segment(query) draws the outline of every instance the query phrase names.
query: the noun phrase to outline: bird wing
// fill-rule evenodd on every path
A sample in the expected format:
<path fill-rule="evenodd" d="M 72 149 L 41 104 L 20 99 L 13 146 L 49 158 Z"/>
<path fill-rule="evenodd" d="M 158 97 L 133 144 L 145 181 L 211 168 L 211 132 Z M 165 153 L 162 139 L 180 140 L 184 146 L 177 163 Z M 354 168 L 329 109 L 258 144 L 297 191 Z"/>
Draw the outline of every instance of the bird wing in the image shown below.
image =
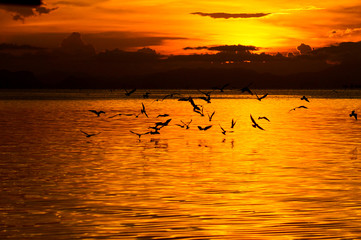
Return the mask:
<path fill-rule="evenodd" d="M 222 126 L 220 125 L 219 125 L 222 131 L 226 132 Z"/>
<path fill-rule="evenodd" d="M 198 126 L 199 130 L 203 130 L 205 129 L 200 126 Z"/>
<path fill-rule="evenodd" d="M 251 114 L 250 117 L 252 121 L 256 126 L 257 124 L 253 118 Z"/>
<path fill-rule="evenodd" d="M 87 110 L 96 114 L 97 114 L 99 113 L 95 110 Z"/>
<path fill-rule="evenodd" d="M 268 96 L 268 93 L 267 93 L 261 97 L 259 98 L 262 99 Z"/>
<path fill-rule="evenodd" d="M 89 134 L 81 130 L 79 131 L 88 136 Z"/>
<path fill-rule="evenodd" d="M 137 89 L 132 89 L 132 90 L 127 93 L 130 94 L 131 94 L 135 92 L 136 90 Z"/>
<path fill-rule="evenodd" d="M 262 130 L 265 130 L 257 124 L 255 124 L 255 126 Z"/>
<path fill-rule="evenodd" d="M 204 130 L 206 130 L 212 127 L 212 125 L 211 125 L 204 127 Z"/>

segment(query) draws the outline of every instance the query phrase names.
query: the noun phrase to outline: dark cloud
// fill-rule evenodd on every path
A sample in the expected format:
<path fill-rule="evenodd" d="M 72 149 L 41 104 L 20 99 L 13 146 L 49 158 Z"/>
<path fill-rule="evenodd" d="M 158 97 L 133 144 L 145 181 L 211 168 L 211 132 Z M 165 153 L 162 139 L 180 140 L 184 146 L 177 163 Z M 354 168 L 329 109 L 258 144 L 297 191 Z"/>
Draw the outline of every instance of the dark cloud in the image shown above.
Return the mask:
<path fill-rule="evenodd" d="M 38 16 L 42 14 L 48 14 L 53 11 L 57 9 L 57 7 L 53 8 L 48 8 L 44 5 L 39 6 L 27 5 L 23 5 L 17 4 L 19 5 L 0 5 L 0 9 L 2 9 L 8 12 L 13 14 L 13 20 L 18 21 L 18 20 L 23 21 L 28 17 L 34 16 Z"/>
<path fill-rule="evenodd" d="M 68 1 L 66 0 L 62 0 L 54 3 L 54 4 L 59 5 L 68 5 L 82 7 L 91 6 L 97 3 L 109 1 L 107 0 L 91 0 L 85 1 L 87 0 Z"/>
<path fill-rule="evenodd" d="M 237 14 L 225 13 L 208 13 L 198 12 L 194 12 L 190 14 L 193 14 L 203 16 L 208 16 L 212 18 L 222 18 L 226 19 L 233 18 L 257 18 L 264 17 L 271 14 L 272 13 L 241 13 Z"/>
<path fill-rule="evenodd" d="M 254 51 L 260 49 L 254 46 L 236 45 L 221 45 L 219 46 L 210 46 L 212 47 L 207 46 L 191 47 L 186 47 L 182 49 L 187 50 L 208 50 L 214 51 L 233 52 L 237 52 Z"/>
<path fill-rule="evenodd" d="M 6 5 L 13 5 L 30 6 L 39 6 L 43 3 L 42 2 L 41 0 L 0 0 L 0 6 L 1 4 Z"/>
<path fill-rule="evenodd" d="M 154 33 L 131 32 L 122 31 L 118 32 L 111 32 L 89 33 L 82 33 L 82 39 L 88 43 L 92 45 L 99 51 L 105 50 L 106 49 L 111 50 L 116 48 L 125 50 L 130 49 L 146 47 L 157 46 L 162 45 L 164 41 L 173 40 L 180 40 L 187 39 L 181 37 L 163 36 L 159 36 L 158 33 L 156 37 Z M 52 48 L 58 47 L 62 40 L 67 37 L 70 33 L 45 33 L 27 34 L 17 33 L 13 35 L 8 37 L 7 42 L 15 43 L 20 45 L 27 44 L 37 46 L 41 43 L 41 47 Z"/>
<path fill-rule="evenodd" d="M 301 55 L 308 54 L 312 51 L 312 50 L 311 46 L 307 45 L 303 43 L 297 47 L 297 49 L 300 53 Z"/>
<path fill-rule="evenodd" d="M 75 55 L 90 56 L 95 55 L 95 50 L 93 46 L 84 42 L 82 38 L 80 33 L 76 32 L 74 32 L 66 38 L 61 42 L 60 48 L 59 50 L 64 53 L 70 55 Z"/>
<path fill-rule="evenodd" d="M 43 49 L 43 48 L 31 46 L 32 45 L 21 45 L 5 43 L 1 43 L 3 44 L 0 44 L 0 50 L 39 50 Z"/>

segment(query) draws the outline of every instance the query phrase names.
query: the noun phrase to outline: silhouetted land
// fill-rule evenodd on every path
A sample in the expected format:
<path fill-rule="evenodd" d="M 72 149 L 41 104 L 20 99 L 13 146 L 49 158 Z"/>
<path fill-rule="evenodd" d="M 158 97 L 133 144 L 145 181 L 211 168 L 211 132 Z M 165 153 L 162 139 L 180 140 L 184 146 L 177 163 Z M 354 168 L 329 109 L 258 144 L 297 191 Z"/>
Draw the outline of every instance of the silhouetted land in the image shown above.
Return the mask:
<path fill-rule="evenodd" d="M 149 48 L 144 48 L 134 52 L 123 51 L 118 49 L 101 51 L 97 53 L 93 46 L 83 42 L 79 33 L 73 33 L 61 43 L 60 47 L 55 49 L 48 49 L 26 45 L 0 44 L 0 88 L 6 89 L 17 88 L 21 89 L 38 88 L 92 88 L 96 89 L 107 88 L 111 89 L 124 88 L 180 88 L 191 89 L 210 88 L 224 84 L 229 83 L 231 88 L 241 88 L 253 81 L 252 88 L 287 89 L 291 88 L 299 89 L 361 88 L 361 42 L 351 43 L 342 43 L 338 45 L 318 49 L 296 55 L 292 54 L 285 56 L 281 54 L 272 55 L 264 53 L 254 53 L 255 48 L 240 45 L 218 46 L 215 53 L 164 56 Z"/>

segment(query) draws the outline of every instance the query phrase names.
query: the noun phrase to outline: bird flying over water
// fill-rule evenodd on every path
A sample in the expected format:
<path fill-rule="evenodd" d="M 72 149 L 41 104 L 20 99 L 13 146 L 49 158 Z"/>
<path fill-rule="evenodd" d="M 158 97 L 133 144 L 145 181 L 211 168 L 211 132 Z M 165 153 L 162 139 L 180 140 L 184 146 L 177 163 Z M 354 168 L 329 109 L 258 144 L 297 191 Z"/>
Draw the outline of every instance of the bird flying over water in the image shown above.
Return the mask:
<path fill-rule="evenodd" d="M 268 96 L 268 93 L 267 93 L 264 95 L 260 97 L 255 93 L 256 96 L 259 101 L 260 101 L 264 98 Z"/>
<path fill-rule="evenodd" d="M 173 119 L 169 119 L 164 122 L 157 122 L 155 123 L 156 127 L 160 126 L 165 127 L 163 126 L 168 126 L 169 122 Z"/>
<path fill-rule="evenodd" d="M 242 93 L 247 92 L 252 95 L 253 95 L 253 93 L 250 89 L 249 87 L 253 84 L 253 82 L 249 84 L 241 89 L 240 90 Z"/>
<path fill-rule="evenodd" d="M 211 120 L 212 122 L 212 119 L 215 113 L 215 110 L 210 116 L 208 112 L 207 114 L 210 122 Z"/>
<path fill-rule="evenodd" d="M 292 111 L 297 110 L 295 109 L 300 108 L 309 109 L 307 107 L 302 105 L 303 106 L 296 107 L 290 110 L 289 112 Z"/>
<path fill-rule="evenodd" d="M 124 94 L 127 96 L 129 96 L 136 91 L 136 88 L 133 89 L 129 91 L 128 91 L 125 89 L 124 89 L 126 93 Z"/>
<path fill-rule="evenodd" d="M 134 132 L 130 130 L 130 132 L 136 135 L 140 138 L 141 136 L 147 134 L 145 133 L 142 134 Z"/>
<path fill-rule="evenodd" d="M 212 91 L 206 92 L 205 92 L 198 90 L 200 92 L 206 96 L 204 96 L 198 97 L 201 99 L 207 102 L 207 103 L 211 103 L 210 99 L 211 101 L 210 93 L 211 95 Z"/>
<path fill-rule="evenodd" d="M 259 121 L 261 119 L 264 119 L 270 122 L 270 121 L 267 117 L 263 116 L 264 117 L 258 117 Z"/>
<path fill-rule="evenodd" d="M 192 119 L 187 123 L 186 123 L 181 120 L 181 121 L 184 125 L 186 128 L 186 129 L 190 129 L 189 128 L 190 123 L 191 125 Z"/>
<path fill-rule="evenodd" d="M 221 87 L 214 87 L 211 89 L 216 89 L 221 91 L 219 92 L 224 92 L 224 90 L 228 85 L 229 87 L 229 83 L 228 83 L 226 84 L 225 84 Z"/>
<path fill-rule="evenodd" d="M 265 130 L 257 124 L 253 118 L 251 114 L 250 113 L 250 117 L 253 123 L 252 125 L 254 128 L 258 128 L 262 130 Z"/>
<path fill-rule="evenodd" d="M 212 127 L 212 125 L 211 125 L 204 127 L 198 126 L 198 129 L 201 130 L 205 131 Z"/>
<path fill-rule="evenodd" d="M 237 120 L 232 119 L 231 126 L 231 128 L 234 128 L 235 124 L 236 124 Z"/>
<path fill-rule="evenodd" d="M 220 127 L 222 131 L 223 136 L 224 134 L 225 136 L 227 132 L 233 133 L 232 132 L 234 131 L 227 131 L 219 124 Z"/>
<path fill-rule="evenodd" d="M 89 110 L 88 111 L 92 112 L 98 116 L 99 118 L 100 114 L 104 113 L 102 114 L 105 114 L 105 112 L 103 111 Z"/>
<path fill-rule="evenodd" d="M 145 114 L 148 119 L 148 116 L 146 112 L 144 104 L 142 102 L 142 105 L 141 114 Z"/>
<path fill-rule="evenodd" d="M 305 96 L 304 96 L 299 99 L 304 100 L 308 102 L 309 102 L 308 98 Z"/>
<path fill-rule="evenodd" d="M 168 114 L 159 114 L 157 117 L 157 118 L 162 117 L 166 117 L 170 115 Z"/>
<path fill-rule="evenodd" d="M 89 137 L 87 138 L 100 134 L 101 132 L 96 133 L 92 134 L 89 134 L 81 130 L 79 131 L 86 135 L 86 137 Z"/>
<path fill-rule="evenodd" d="M 354 109 L 351 113 L 352 114 L 349 114 L 350 117 L 354 117 L 357 121 L 357 114 L 356 114 Z"/>

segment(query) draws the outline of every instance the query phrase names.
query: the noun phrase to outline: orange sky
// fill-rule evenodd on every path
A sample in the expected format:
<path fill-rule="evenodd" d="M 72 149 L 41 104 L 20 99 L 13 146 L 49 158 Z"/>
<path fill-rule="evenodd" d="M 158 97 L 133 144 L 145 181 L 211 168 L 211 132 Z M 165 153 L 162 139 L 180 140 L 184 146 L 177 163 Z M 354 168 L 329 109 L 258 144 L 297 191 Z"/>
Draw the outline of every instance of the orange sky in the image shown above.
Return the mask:
<path fill-rule="evenodd" d="M 46 45 L 52 38 L 54 43 L 57 35 L 62 38 L 64 33 L 79 32 L 98 49 L 112 49 L 116 47 L 127 49 L 141 48 L 147 46 L 163 53 L 189 53 L 182 48 L 210 45 L 231 45 L 235 44 L 259 46 L 264 52 L 289 51 L 296 51 L 296 47 L 302 43 L 307 44 L 315 48 L 346 41 L 361 41 L 361 5 L 359 1 L 352 0 L 336 1 L 274 0 L 270 1 L 260 0 L 249 1 L 223 0 L 203 0 L 199 1 L 179 0 L 134 0 L 130 1 L 106 0 L 48 0 L 43 11 L 10 6 L 0 6 L 0 24 L 2 31 L 0 38 L 0 42 L 13 42 L 21 44 Z M 211 15 L 214 13 L 224 13 L 226 14 Z"/>

